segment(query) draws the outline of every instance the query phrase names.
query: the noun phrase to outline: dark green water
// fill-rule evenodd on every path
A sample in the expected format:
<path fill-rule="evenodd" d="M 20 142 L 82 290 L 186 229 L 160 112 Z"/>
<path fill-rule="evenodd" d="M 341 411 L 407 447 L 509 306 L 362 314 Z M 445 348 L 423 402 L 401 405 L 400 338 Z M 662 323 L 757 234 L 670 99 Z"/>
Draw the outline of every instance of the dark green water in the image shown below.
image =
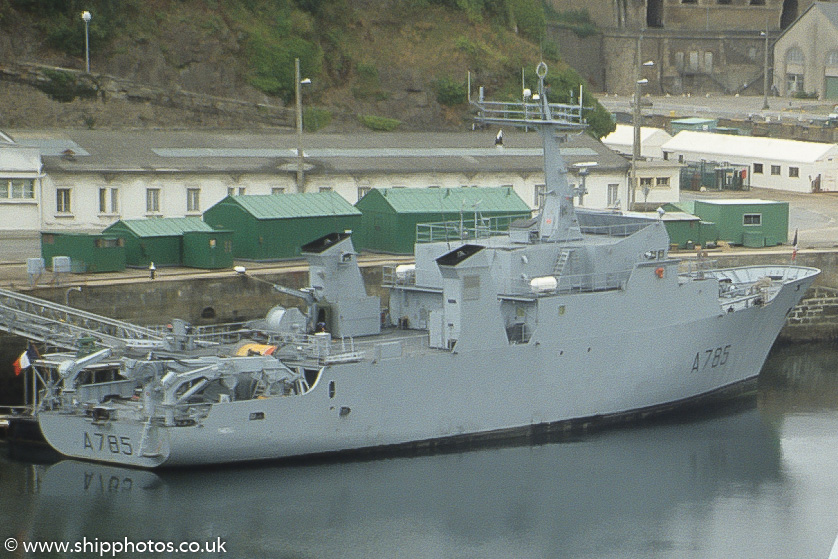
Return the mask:
<path fill-rule="evenodd" d="M 222 542 L 226 553 L 194 554 L 103 553 L 114 557 L 197 556 L 308 558 L 714 558 L 807 559 L 828 557 L 838 526 L 838 349 L 823 344 L 778 348 L 772 354 L 761 379 L 757 399 L 747 407 L 592 435 L 576 442 L 489 449 L 464 453 L 364 461 L 165 472 L 136 471 L 68 460 L 38 464 L 39 456 L 13 455 L 0 446 L 0 540 L 15 539 L 16 552 L 0 551 L 0 557 L 99 557 L 97 550 L 69 555 L 22 552 L 24 543 L 41 542 L 159 542 Z"/>

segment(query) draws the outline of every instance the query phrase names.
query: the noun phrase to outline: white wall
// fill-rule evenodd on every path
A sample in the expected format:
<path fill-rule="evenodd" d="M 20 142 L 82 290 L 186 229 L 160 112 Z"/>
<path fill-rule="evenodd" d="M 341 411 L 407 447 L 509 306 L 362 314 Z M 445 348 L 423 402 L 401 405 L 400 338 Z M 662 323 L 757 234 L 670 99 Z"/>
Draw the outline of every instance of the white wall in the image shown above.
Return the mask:
<path fill-rule="evenodd" d="M 66 174 L 52 173 L 44 180 L 40 221 L 37 206 L 24 218 L 33 230 L 65 230 L 100 231 L 120 219 L 134 219 L 154 216 L 167 217 L 181 217 L 187 215 L 200 215 L 226 196 L 231 187 L 237 195 L 242 188 L 245 194 L 260 195 L 271 194 L 273 189 L 283 188 L 285 193 L 297 192 L 295 173 L 285 173 L 276 175 L 254 174 L 231 175 L 222 173 L 210 174 L 142 174 L 104 175 L 100 173 L 80 173 Z M 323 189 L 332 189 L 353 204 L 359 200 L 359 188 L 388 188 L 400 186 L 411 188 L 478 186 L 494 187 L 510 185 L 531 209 L 537 209 L 536 185 L 544 185 L 544 173 L 481 173 L 471 176 L 461 173 L 365 174 L 306 174 L 306 192 L 317 192 Z M 588 193 L 584 199 L 584 207 L 606 208 L 608 185 L 617 183 L 622 210 L 627 202 L 627 175 L 618 172 L 592 173 L 586 181 Z M 118 212 L 111 213 L 109 189 L 106 212 L 99 212 L 99 188 L 117 189 Z M 62 188 L 71 189 L 71 213 L 56 212 L 56 190 Z M 146 191 L 150 188 L 160 189 L 160 213 L 146 212 Z M 191 188 L 200 189 L 200 211 L 187 212 L 187 191 Z M 678 201 L 677 185 L 670 191 L 653 192 L 655 197 L 661 196 L 663 201 Z M 576 175 L 568 175 L 570 184 L 579 184 L 580 180 Z"/>

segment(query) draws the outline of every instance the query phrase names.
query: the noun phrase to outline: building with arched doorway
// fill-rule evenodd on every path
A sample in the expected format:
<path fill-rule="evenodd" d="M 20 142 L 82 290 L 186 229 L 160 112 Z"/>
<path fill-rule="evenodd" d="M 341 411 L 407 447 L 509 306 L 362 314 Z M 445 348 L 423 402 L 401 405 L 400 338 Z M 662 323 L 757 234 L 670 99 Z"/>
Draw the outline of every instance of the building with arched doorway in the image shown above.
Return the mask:
<path fill-rule="evenodd" d="M 589 38 L 589 47 L 578 51 L 597 54 L 599 60 L 589 63 L 582 60 L 567 60 L 590 81 L 606 92 L 627 95 L 633 94 L 636 80 L 645 80 L 642 93 L 651 95 L 712 94 L 763 95 L 765 74 L 773 65 L 771 54 L 774 41 L 812 4 L 812 0 L 592 0 L 585 3 L 584 9 L 599 33 Z M 579 3 L 574 0 L 547 0 L 557 13 L 579 11 Z M 561 39 L 562 31 L 555 27 L 551 30 L 559 39 L 562 54 L 574 52 Z M 587 68 L 601 68 L 597 75 L 589 76 Z"/>
<path fill-rule="evenodd" d="M 788 27 L 777 40 L 774 49 L 774 60 L 773 81 L 780 95 L 787 96 L 799 95 L 816 96 L 821 99 L 834 99 L 838 101 L 838 4 L 827 2 L 815 2 Z"/>

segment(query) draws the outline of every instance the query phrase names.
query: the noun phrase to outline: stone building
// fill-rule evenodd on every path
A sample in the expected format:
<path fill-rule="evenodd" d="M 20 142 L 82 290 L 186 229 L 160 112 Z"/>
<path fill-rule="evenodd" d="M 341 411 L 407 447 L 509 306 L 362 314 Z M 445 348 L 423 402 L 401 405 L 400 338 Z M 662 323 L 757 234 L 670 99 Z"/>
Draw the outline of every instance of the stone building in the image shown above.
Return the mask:
<path fill-rule="evenodd" d="M 838 99 L 838 3 L 815 2 L 789 27 L 779 37 L 774 47 L 774 57 L 773 82 L 781 95 L 786 96 L 797 94 L 817 95 L 820 99 Z"/>
<path fill-rule="evenodd" d="M 771 43 L 806 9 L 812 4 L 811 0 L 595 0 L 586 3 L 585 8 L 601 33 L 586 40 L 596 61 L 584 63 L 580 60 L 567 60 L 576 68 L 602 67 L 601 75 L 582 75 L 607 93 L 633 95 L 636 79 L 648 79 L 642 92 L 655 95 L 672 94 L 736 93 L 762 95 L 766 66 L 771 67 Z M 578 10 L 578 3 L 571 0 L 549 0 L 556 11 Z M 652 61 L 655 66 L 640 68 L 640 63 Z M 568 52 L 580 53 L 583 49 L 575 48 Z M 554 30 L 562 43 L 561 34 Z M 559 50 L 566 52 L 563 43 Z M 766 62 L 766 47 L 769 55 Z"/>

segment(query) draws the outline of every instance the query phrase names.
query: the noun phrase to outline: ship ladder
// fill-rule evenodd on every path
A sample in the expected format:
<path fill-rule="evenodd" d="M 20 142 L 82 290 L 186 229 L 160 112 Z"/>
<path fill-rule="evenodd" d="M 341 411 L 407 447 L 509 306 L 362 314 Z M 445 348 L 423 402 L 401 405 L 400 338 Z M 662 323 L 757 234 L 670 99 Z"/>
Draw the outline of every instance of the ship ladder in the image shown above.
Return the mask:
<path fill-rule="evenodd" d="M 144 452 L 144 447 L 148 438 L 149 433 L 151 429 L 152 423 L 152 418 L 150 415 L 144 425 L 139 445 L 138 454 L 139 456 L 148 457 L 154 457 L 159 456 L 159 452 L 147 453 Z"/>
<path fill-rule="evenodd" d="M 562 250 L 557 258 L 557 259 L 553 269 L 552 275 L 556 277 L 560 277 L 563 273 L 565 268 L 566 267 L 571 255 L 571 251 Z"/>
<path fill-rule="evenodd" d="M 267 391 L 267 384 L 263 378 L 257 379 L 257 381 L 252 394 L 252 399 L 257 399 L 265 395 Z"/>

